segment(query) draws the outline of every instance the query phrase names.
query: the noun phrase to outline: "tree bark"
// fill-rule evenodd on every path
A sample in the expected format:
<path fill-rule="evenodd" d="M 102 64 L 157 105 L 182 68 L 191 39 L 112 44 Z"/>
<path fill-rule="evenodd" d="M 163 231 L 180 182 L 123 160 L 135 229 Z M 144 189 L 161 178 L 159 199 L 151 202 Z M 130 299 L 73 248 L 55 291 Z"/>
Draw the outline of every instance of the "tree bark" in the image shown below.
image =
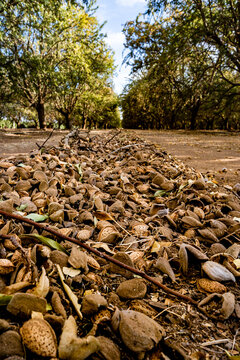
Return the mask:
<path fill-rule="evenodd" d="M 197 100 L 196 104 L 193 107 L 191 111 L 190 128 L 191 130 L 195 130 L 196 126 L 196 119 L 200 108 L 201 102 L 200 104 L 200 100 Z"/>
<path fill-rule="evenodd" d="M 39 125 L 40 129 L 44 129 L 46 128 L 45 113 L 44 103 L 40 102 L 38 102 L 36 106 L 37 114 L 38 112 L 38 117 Z"/>
<path fill-rule="evenodd" d="M 65 123 L 66 129 L 70 130 L 69 129 L 71 128 L 70 121 L 69 113 L 67 112 L 65 112 L 64 115 L 65 119 Z"/>

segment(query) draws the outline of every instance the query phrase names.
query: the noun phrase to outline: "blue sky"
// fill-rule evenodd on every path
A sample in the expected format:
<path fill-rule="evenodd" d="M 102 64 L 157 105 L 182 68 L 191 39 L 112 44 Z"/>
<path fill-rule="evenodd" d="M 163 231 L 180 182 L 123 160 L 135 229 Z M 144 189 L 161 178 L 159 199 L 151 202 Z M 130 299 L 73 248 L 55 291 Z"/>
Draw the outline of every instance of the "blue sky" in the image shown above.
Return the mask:
<path fill-rule="evenodd" d="M 143 13 L 146 9 L 146 0 L 97 0 L 98 9 L 96 15 L 100 23 L 107 22 L 102 31 L 107 34 L 106 40 L 115 53 L 115 64 L 118 66 L 116 71 L 116 75 L 114 78 L 114 91 L 120 94 L 124 86 L 127 82 L 129 76 L 130 68 L 123 65 L 121 66 L 123 59 L 122 53 L 124 48 L 123 44 L 124 42 L 124 35 L 122 32 L 123 27 L 126 22 L 130 20 L 134 20 L 139 13 Z"/>

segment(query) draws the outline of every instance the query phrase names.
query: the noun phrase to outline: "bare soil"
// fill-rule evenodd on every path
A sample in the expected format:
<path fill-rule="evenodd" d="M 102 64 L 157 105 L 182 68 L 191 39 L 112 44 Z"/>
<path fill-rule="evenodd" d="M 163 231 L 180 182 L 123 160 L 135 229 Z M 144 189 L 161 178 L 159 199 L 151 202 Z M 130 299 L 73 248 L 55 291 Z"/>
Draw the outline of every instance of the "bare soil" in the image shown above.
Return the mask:
<path fill-rule="evenodd" d="M 156 144 L 173 156 L 181 160 L 187 165 L 194 168 L 198 171 L 204 173 L 212 173 L 218 182 L 222 184 L 228 184 L 233 185 L 236 183 L 240 182 L 240 134 L 236 132 L 214 131 L 185 131 L 181 130 L 171 131 L 145 131 L 139 130 L 134 132 L 143 138 Z"/>
<path fill-rule="evenodd" d="M 181 160 L 189 166 L 194 168 L 200 172 L 205 173 L 212 173 L 218 182 L 233 185 L 240 181 L 240 134 L 235 132 L 213 131 L 186 131 L 182 130 L 172 131 L 151 131 L 135 130 L 134 133 L 148 141 L 152 142 L 173 156 Z M 0 158 L 5 158 L 22 154 L 25 154 L 38 149 L 37 143 L 39 146 L 47 139 L 51 132 L 51 130 L 42 131 L 34 129 L 5 129 L 0 131 Z M 56 130 L 47 142 L 48 147 L 50 145 L 56 146 L 61 138 L 68 132 Z"/>

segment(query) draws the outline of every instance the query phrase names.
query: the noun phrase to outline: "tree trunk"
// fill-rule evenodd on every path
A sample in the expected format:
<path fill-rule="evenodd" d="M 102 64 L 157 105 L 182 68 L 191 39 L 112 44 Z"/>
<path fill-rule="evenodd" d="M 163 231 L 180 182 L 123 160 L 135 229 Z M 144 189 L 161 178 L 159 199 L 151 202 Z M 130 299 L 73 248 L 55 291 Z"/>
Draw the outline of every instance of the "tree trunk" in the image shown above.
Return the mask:
<path fill-rule="evenodd" d="M 87 117 L 86 119 L 85 115 L 83 115 L 82 120 L 82 129 L 86 130 L 84 129 L 86 129 Z"/>
<path fill-rule="evenodd" d="M 194 104 L 194 105 L 191 112 L 190 127 L 191 130 L 195 130 L 196 126 L 196 119 L 200 108 L 201 102 L 200 104 L 200 100 L 197 100 L 196 104 Z"/>
<path fill-rule="evenodd" d="M 37 102 L 36 109 L 38 114 L 38 118 L 39 124 L 40 129 L 44 129 L 46 128 L 45 113 L 44 103 L 39 102 L 38 104 Z"/>
<path fill-rule="evenodd" d="M 172 130 L 173 129 L 175 128 L 176 114 L 174 110 L 173 112 L 172 110 L 171 115 L 168 128 Z"/>
<path fill-rule="evenodd" d="M 70 113 L 66 112 L 64 114 L 65 119 L 65 123 L 66 129 L 70 130 L 69 129 L 71 128 L 70 123 L 70 119 L 69 114 Z"/>

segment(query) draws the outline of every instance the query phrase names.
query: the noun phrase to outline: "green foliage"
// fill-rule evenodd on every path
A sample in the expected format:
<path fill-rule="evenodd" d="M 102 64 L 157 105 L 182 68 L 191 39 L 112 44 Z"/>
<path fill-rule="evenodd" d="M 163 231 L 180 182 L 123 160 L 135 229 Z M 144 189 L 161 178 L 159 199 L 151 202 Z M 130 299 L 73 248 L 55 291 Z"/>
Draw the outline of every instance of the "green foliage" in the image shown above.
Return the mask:
<path fill-rule="evenodd" d="M 80 106 L 82 94 L 87 94 L 91 97 L 96 88 L 97 83 L 99 93 L 104 93 L 106 88 L 110 86 L 110 79 L 114 69 L 112 53 L 107 47 L 101 32 L 101 27 L 94 16 L 95 7 L 95 1 L 80 1 L 48 0 L 34 1 L 3 0 L 0 9 L 0 97 L 3 104 L 7 103 L 20 109 L 33 109 L 37 115 L 40 128 L 44 128 L 47 124 L 52 125 L 57 121 L 59 126 L 63 125 L 69 129 L 74 121 L 73 115 Z"/>
<path fill-rule="evenodd" d="M 132 66 L 134 76 L 133 80 L 125 89 L 122 97 L 123 127 L 156 128 L 239 128 L 239 106 L 236 101 L 239 96 L 240 77 L 238 64 L 240 51 L 236 33 L 240 20 L 236 18 L 240 8 L 234 10 L 229 4 L 237 5 L 235 1 L 229 3 L 221 1 L 203 2 L 197 1 L 148 1 L 148 19 L 139 17 L 134 21 L 129 22 L 125 25 L 126 45 L 128 52 L 125 61 Z M 227 30 L 226 25 L 235 33 Z"/>

